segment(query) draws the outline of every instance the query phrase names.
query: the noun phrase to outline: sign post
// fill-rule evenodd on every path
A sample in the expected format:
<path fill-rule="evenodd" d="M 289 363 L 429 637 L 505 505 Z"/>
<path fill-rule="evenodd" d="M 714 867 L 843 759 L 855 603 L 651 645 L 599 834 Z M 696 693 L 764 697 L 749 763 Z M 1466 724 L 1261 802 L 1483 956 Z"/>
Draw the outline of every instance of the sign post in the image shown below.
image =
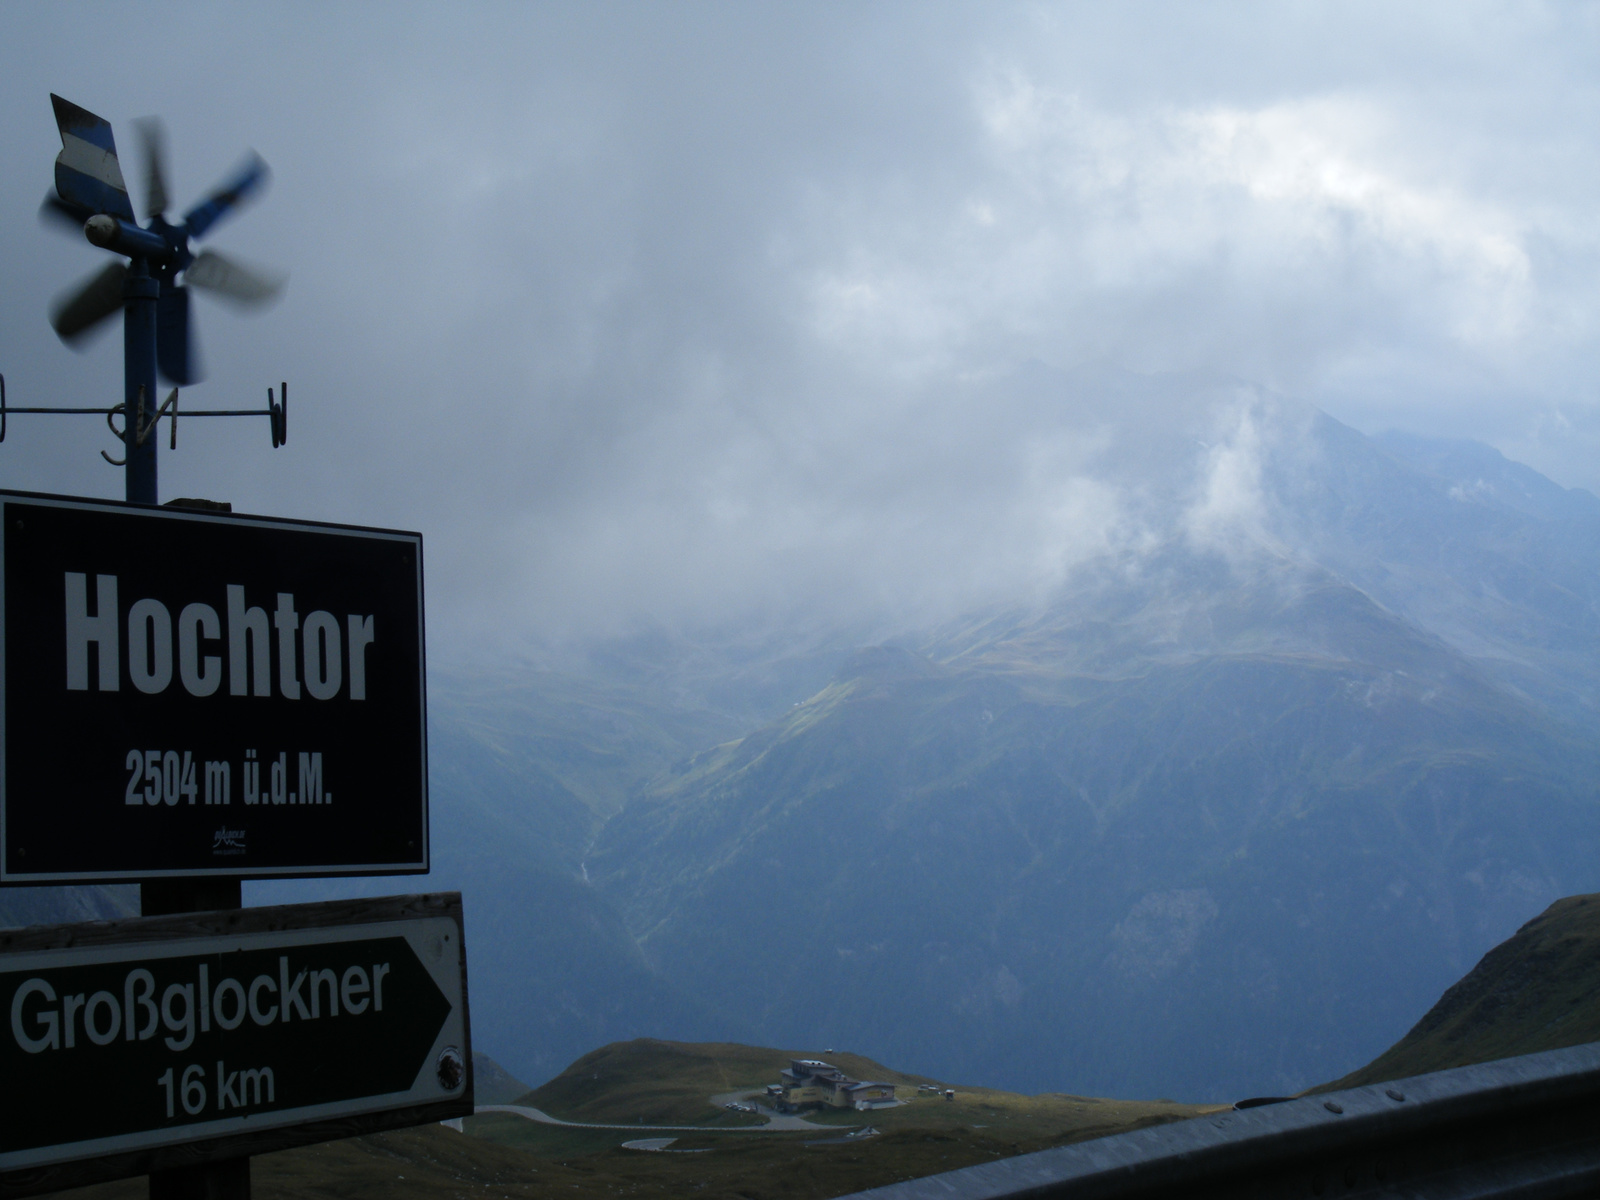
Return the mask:
<path fill-rule="evenodd" d="M 407 532 L 0 491 L 0 885 L 139 881 L 144 919 L 0 934 L 0 1193 L 0 1199 L 148 1172 L 153 1200 L 249 1200 L 249 1154 L 471 1113 L 472 1088 L 459 896 L 241 910 L 240 879 L 426 873 L 429 859 L 421 536 Z"/>
<path fill-rule="evenodd" d="M 0 1194 L 19 1197 L 134 1174 L 189 1167 L 327 1139 L 472 1114 L 473 1087 L 460 895 L 446 893 L 0 931 L 0 1078 Z"/>
<path fill-rule="evenodd" d="M 0 884 L 425 873 L 428 862 L 421 538 L 417 534 L 0 492 L 0 641 L 4 678 L 0 740 Z"/>
<path fill-rule="evenodd" d="M 145 127 L 148 227 L 136 223 L 108 121 L 52 95 L 63 147 L 43 212 L 65 217 L 95 244 L 129 260 L 108 264 L 54 311 L 51 322 L 65 341 L 125 309 L 125 403 L 112 409 L 8 408 L 0 375 L 0 442 L 8 411 L 121 413 L 125 471 L 126 505 L 0 492 L 0 885 L 137 880 L 144 915 L 240 909 L 242 878 L 427 872 L 429 866 L 420 535 L 220 515 L 214 502 L 176 502 L 205 515 L 158 507 L 155 428 L 165 415 L 175 449 L 178 389 L 156 407 L 156 371 L 181 386 L 194 382 L 187 287 L 212 287 L 250 304 L 270 298 L 282 284 L 191 245 L 267 178 L 258 157 L 175 223 L 168 220 L 159 130 Z M 164 1034 L 145 1022 L 138 982 L 156 980 L 155 966 L 104 955 L 82 959 L 0 937 L 0 985 L 13 986 L 0 1164 L 0 1196 L 53 1189 L 25 1171 L 51 1169 L 54 1142 L 99 1146 L 126 1174 L 149 1170 L 152 1200 L 249 1200 L 248 1147 L 166 1163 L 160 1131 L 244 1121 L 261 1130 L 292 1110 L 302 1118 L 350 1097 L 309 1087 L 296 1065 L 293 1101 L 274 1101 L 277 1067 L 243 1067 L 256 1099 L 241 1105 L 222 1058 L 209 1094 L 200 1061 L 166 1071 L 165 1122 L 153 1124 L 136 1094 L 150 1037 L 178 1050 L 168 1002 L 178 995 L 206 1037 L 225 997 L 208 991 L 211 947 L 196 949 L 195 979 L 167 984 L 159 1012 Z M 99 1133 L 62 1131 L 21 1100 L 26 1079 L 40 1099 L 69 1077 L 84 1089 L 71 1103 Z M 234 1038 L 231 1052 L 295 1054 L 318 1040 L 304 1029 L 298 1040 Z M 384 1027 L 371 979 L 371 1009 L 345 1003 L 343 1027 Z M 280 1034 L 300 1012 L 295 985 L 280 977 Z M 274 448 L 286 440 L 286 384 L 281 406 L 267 396 Z M 118 1090 L 116 1119 L 86 1100 Z M 13 1051 L 59 1065 L 40 1078 Z M 96 939 L 98 927 L 63 927 L 65 940 Z M 233 967 L 273 946 L 231 949 Z M 121 1008 L 107 979 L 127 967 Z M 461 958 L 461 1050 L 466 1048 L 464 962 Z M 114 1007 L 126 1046 L 105 1031 Z M 343 1054 L 364 1043 L 360 1033 L 331 1047 Z M 338 979 L 359 980 L 365 967 L 352 963 Z M 270 973 L 250 983 L 251 1006 Z M 310 955 L 301 941 L 275 945 Z"/>

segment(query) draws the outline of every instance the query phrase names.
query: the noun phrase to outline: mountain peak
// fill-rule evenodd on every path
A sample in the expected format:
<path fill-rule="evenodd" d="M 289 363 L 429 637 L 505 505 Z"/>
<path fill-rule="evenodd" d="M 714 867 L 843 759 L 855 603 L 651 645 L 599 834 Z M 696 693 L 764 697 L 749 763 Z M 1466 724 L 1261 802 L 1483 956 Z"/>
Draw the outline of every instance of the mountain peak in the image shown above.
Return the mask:
<path fill-rule="evenodd" d="M 1445 483 L 1453 500 L 1497 507 L 1545 520 L 1564 521 L 1600 521 L 1600 498 L 1582 488 L 1565 488 L 1525 464 L 1515 462 L 1490 445 L 1468 439 L 1434 438 L 1390 429 L 1373 436 L 1373 441 L 1389 454 Z"/>

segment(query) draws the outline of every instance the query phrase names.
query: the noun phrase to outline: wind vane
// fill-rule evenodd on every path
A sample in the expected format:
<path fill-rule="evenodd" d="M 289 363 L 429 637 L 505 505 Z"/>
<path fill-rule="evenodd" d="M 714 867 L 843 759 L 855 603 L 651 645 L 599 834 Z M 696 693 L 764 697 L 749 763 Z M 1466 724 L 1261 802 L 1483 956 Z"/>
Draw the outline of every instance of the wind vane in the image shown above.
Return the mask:
<path fill-rule="evenodd" d="M 189 246 L 267 182 L 267 164 L 253 151 L 237 172 L 174 224 L 168 221 L 164 134 L 155 118 L 138 122 L 146 169 L 146 225 L 138 225 L 121 169 L 109 121 L 51 94 L 63 148 L 56 160 L 54 190 L 46 197 L 40 213 L 82 231 L 90 242 L 127 259 L 110 263 L 53 304 L 50 322 L 65 343 L 77 345 L 121 308 L 124 313 L 125 394 L 123 404 L 107 408 L 7 407 L 0 376 L 0 442 L 8 413 L 102 413 L 126 447 L 124 460 L 106 459 L 126 468 L 126 500 L 152 504 L 157 502 L 156 441 L 151 435 L 163 414 L 169 417 L 171 444 L 175 448 L 178 388 L 198 382 L 202 375 L 190 316 L 189 287 L 211 292 L 248 307 L 269 303 L 283 287 L 284 276 L 243 265 L 208 248 L 195 254 Z M 279 399 L 269 388 L 267 409 L 189 410 L 188 416 L 269 416 L 274 448 L 286 442 L 286 383 Z M 159 408 L 155 405 L 157 372 L 174 390 Z M 122 430 L 111 423 L 120 414 Z"/>
<path fill-rule="evenodd" d="M 35 927 L 31 943 L 0 935 L 0 1012 L 10 1012 L 9 1043 L 0 1033 L 0 1077 L 34 1097 L 33 1123 L 0 1120 L 0 1197 L 19 1197 L 146 1172 L 158 1200 L 250 1200 L 249 1154 L 470 1115 L 475 1107 L 460 894 L 243 910 L 243 879 L 427 873 L 430 866 L 421 534 L 231 514 L 222 503 L 190 500 L 157 510 L 155 428 L 167 416 L 175 445 L 178 389 L 200 378 L 188 297 L 191 286 L 249 305 L 270 301 L 284 280 L 191 245 L 264 184 L 268 169 L 256 155 L 176 223 L 170 220 L 160 127 L 139 124 L 146 165 L 145 224 L 137 223 L 107 121 L 53 95 L 62 148 L 43 215 L 62 218 L 116 258 L 53 305 L 52 326 L 69 345 L 124 311 L 125 398 L 112 408 L 7 408 L 0 377 L 0 441 L 8 412 L 102 413 L 124 444 L 128 504 L 0 491 L 0 874 L 0 886 L 120 879 L 139 883 L 142 918 L 124 923 Z M 74 1045 L 73 1017 L 102 1048 L 130 1035 L 103 1063 L 72 1060 L 113 1092 L 103 1108 L 128 1118 L 86 1131 L 56 1050 Z M 185 1039 L 132 1038 L 136 1010 L 155 1015 L 157 994 Z M 92 964 L 112 980 L 85 1007 L 56 990 Z M 268 393 L 268 408 L 184 414 L 269 416 L 274 447 L 284 444 L 286 398 Z M 280 974 L 237 974 L 249 948 Z M 136 1044 L 156 1057 L 143 1066 L 123 1051 Z M 157 375 L 175 387 L 157 408 Z M 63 785 L 61 764 L 90 773 Z M 272 985 L 269 1008 L 256 1004 L 261 985 Z M 17 1075 L 20 1054 L 39 1082 Z"/>

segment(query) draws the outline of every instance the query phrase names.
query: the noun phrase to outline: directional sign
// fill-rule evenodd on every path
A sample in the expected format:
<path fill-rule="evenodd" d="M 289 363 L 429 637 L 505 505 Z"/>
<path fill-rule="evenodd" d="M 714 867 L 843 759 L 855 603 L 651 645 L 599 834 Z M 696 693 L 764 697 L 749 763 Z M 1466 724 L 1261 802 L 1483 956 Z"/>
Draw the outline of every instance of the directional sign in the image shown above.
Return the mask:
<path fill-rule="evenodd" d="M 469 1114 L 473 1111 L 460 896 L 453 894 L 305 905 L 0 932 L 0 1080 L 0 1195 L 19 1195 L 190 1163 Z"/>
<path fill-rule="evenodd" d="M 0 653 L 3 657 L 0 732 L 0 884 L 214 875 L 248 877 L 426 872 L 428 860 L 421 538 L 419 534 L 0 492 Z"/>

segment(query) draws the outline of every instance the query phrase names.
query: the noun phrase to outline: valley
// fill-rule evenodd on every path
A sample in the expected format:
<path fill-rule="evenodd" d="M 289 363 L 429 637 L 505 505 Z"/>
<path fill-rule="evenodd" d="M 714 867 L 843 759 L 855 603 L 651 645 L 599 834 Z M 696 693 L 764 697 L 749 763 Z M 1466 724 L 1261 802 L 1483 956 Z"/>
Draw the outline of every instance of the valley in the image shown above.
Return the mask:
<path fill-rule="evenodd" d="M 462 1132 L 434 1125 L 259 1156 L 252 1164 L 252 1194 L 271 1200 L 292 1197 L 362 1200 L 368 1197 L 539 1197 L 576 1192 L 579 1197 L 710 1195 L 759 1200 L 814 1200 L 1093 1138 L 1219 1112 L 1219 1107 L 1120 1101 L 1057 1094 L 1023 1095 L 907 1074 L 856 1054 L 822 1051 L 848 1074 L 893 1082 L 910 1101 L 887 1110 L 808 1112 L 804 1130 L 765 1131 L 753 1117 L 720 1106 L 728 1096 L 759 1095 L 789 1061 L 818 1054 L 727 1043 L 687 1043 L 642 1039 L 596 1048 L 539 1088 L 528 1089 L 490 1059 L 475 1057 L 481 1104 L 515 1104 L 573 1124 L 548 1124 L 501 1111 L 464 1119 Z M 1325 1091 L 1584 1042 L 1599 1032 L 1591 996 L 1599 966 L 1600 894 L 1564 898 L 1496 949 L 1445 994 L 1402 1041 L 1360 1071 L 1315 1090 Z M 71 1200 L 138 1200 L 147 1185 L 140 1178 L 61 1194 Z M 870 1123 L 875 1135 L 845 1139 Z M 631 1149 L 627 1143 L 660 1145 L 657 1150 Z"/>
<path fill-rule="evenodd" d="M 434 868 L 422 887 L 463 891 L 478 1043 L 523 1080 L 550 1080 L 592 1047 L 642 1038 L 763 1045 L 844 1045 L 927 1078 L 978 1079 L 1009 1090 L 1219 1103 L 1244 1095 L 1287 1094 L 1348 1073 L 1394 1044 L 1447 986 L 1556 898 L 1600 888 L 1600 755 L 1594 750 L 1600 675 L 1600 505 L 1476 444 L 1365 435 L 1286 402 L 1249 410 L 1253 430 L 1196 455 L 1185 431 L 1102 464 L 1104 477 L 1143 507 L 1143 533 L 1070 570 L 1051 591 L 917 626 L 892 621 L 666 630 L 434 666 L 429 683 Z M 21 923 L 126 912 L 126 888 L 0 894 L 0 919 Z M 404 878 L 249 884 L 250 904 L 405 891 Z M 1223 520 L 1209 508 L 1224 460 L 1242 470 L 1250 505 Z"/>

